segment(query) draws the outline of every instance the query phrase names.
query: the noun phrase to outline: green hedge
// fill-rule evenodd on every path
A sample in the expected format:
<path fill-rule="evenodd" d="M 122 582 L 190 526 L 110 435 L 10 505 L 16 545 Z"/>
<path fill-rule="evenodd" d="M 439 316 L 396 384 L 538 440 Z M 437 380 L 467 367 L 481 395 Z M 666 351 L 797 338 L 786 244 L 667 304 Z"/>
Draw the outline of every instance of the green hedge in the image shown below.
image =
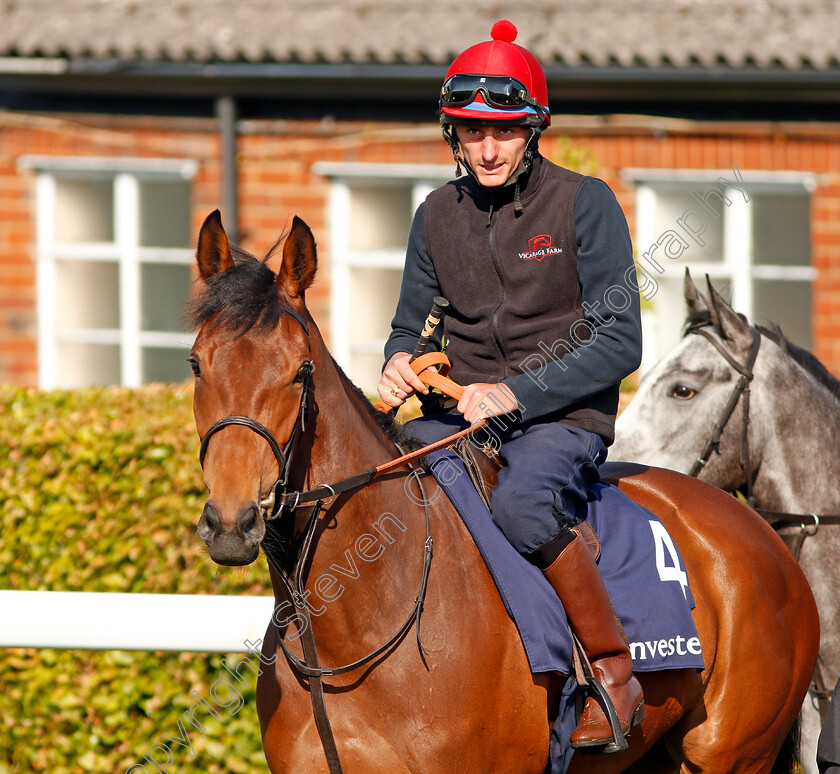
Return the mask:
<path fill-rule="evenodd" d="M 270 594 L 264 559 L 247 568 L 220 568 L 210 560 L 194 530 L 205 495 L 198 462 L 198 443 L 191 415 L 191 387 L 155 385 L 136 390 L 107 388 L 47 392 L 0 385 L 0 589 L 229 594 Z M 177 719 L 223 675 L 222 654 L 31 649 L 5 649 L 0 656 L 0 774 L 103 772 L 126 772 L 167 734 L 178 735 Z M 265 772 L 252 686 L 243 691 L 245 705 L 239 712 L 214 719 L 202 713 L 203 733 L 188 727 L 193 757 L 185 746 L 171 744 L 173 760 L 168 772 Z M 165 752 L 153 750 L 152 757 L 165 762 Z"/>

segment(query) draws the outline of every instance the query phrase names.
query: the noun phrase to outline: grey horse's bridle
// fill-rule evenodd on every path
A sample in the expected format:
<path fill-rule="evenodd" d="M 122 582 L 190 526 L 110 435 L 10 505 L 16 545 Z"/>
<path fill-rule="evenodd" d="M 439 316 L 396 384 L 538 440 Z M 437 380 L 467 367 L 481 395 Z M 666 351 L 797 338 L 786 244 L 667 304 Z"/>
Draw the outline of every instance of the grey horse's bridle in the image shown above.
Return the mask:
<path fill-rule="evenodd" d="M 750 383 L 753 378 L 753 368 L 761 341 L 761 332 L 752 327 L 753 340 L 745 365 L 739 364 L 708 329 L 709 322 L 689 328 L 688 332 L 704 336 L 740 375 L 739 379 L 723 411 L 703 452 L 695 461 L 688 474 L 697 478 L 713 452 L 719 453 L 719 442 L 724 429 L 743 394 L 745 402 L 742 424 L 741 455 L 741 464 L 746 473 L 746 489 L 747 503 L 757 511 L 780 535 L 798 562 L 804 538 L 815 536 L 822 524 L 840 525 L 840 514 L 798 514 L 754 507 L 752 492 L 753 471 L 750 460 L 748 439 Z M 810 690 L 817 700 L 821 717 L 825 720 L 832 691 L 824 680 L 818 663 L 815 670 Z M 781 531 L 792 528 L 797 531 L 787 538 Z"/>
<path fill-rule="evenodd" d="M 730 354 L 716 337 L 709 330 L 709 323 L 689 327 L 688 333 L 700 335 L 709 341 L 732 368 L 738 372 L 740 376 L 721 414 L 703 451 L 696 459 L 689 472 L 690 476 L 697 477 L 708 462 L 712 453 L 720 453 L 719 446 L 721 437 L 742 396 L 744 401 L 740 455 L 741 467 L 746 471 L 746 494 L 748 503 L 752 506 L 752 468 L 750 459 L 748 434 L 749 418 L 750 384 L 754 377 L 753 369 L 761 342 L 761 333 L 752 327 L 753 339 L 745 364 L 741 364 Z"/>

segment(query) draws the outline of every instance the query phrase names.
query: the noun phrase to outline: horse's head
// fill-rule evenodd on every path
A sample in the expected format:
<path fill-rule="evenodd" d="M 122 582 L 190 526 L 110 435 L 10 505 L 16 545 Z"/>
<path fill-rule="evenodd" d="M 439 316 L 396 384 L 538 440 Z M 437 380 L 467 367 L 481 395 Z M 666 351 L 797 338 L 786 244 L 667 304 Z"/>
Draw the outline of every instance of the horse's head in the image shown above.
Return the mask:
<path fill-rule="evenodd" d="M 701 293 L 686 271 L 684 292 L 687 308 L 686 333 L 680 342 L 643 376 L 636 395 L 616 422 L 616 440 L 609 453 L 612 459 L 639 462 L 673 469 L 685 473 L 692 472 L 718 423 L 722 426 L 721 440 L 699 476 L 720 486 L 737 487 L 744 481 L 740 457 L 745 402 L 732 396 L 741 376 L 733 365 L 746 366 L 755 355 L 751 352 L 756 343 L 757 332 L 742 315 L 738 314 L 707 281 L 707 295 Z M 753 465 L 757 462 L 757 453 L 754 449 Z M 726 414 L 731 401 L 731 413 Z"/>
<path fill-rule="evenodd" d="M 202 445 L 202 464 L 209 495 L 197 528 L 214 561 L 227 565 L 243 565 L 256 559 L 266 527 L 261 503 L 283 473 L 300 429 L 301 415 L 312 366 L 309 333 L 311 320 L 304 304 L 304 293 L 313 280 L 317 264 L 314 238 L 308 226 L 296 216 L 279 255 L 272 250 L 263 261 L 230 246 L 217 210 L 205 220 L 198 239 L 197 264 L 204 287 L 192 305 L 192 321 L 198 332 L 189 360 L 195 375 L 194 417 Z"/>

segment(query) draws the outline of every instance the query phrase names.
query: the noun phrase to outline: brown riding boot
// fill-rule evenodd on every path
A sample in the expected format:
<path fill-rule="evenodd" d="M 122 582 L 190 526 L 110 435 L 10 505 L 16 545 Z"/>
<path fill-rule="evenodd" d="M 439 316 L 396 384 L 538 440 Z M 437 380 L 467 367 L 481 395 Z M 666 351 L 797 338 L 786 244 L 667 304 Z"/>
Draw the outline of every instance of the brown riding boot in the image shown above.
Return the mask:
<path fill-rule="evenodd" d="M 637 726 L 644 717 L 643 691 L 633 672 L 630 651 L 622 628 L 617 619 L 603 579 L 590 550 L 579 537 L 575 537 L 543 572 L 561 600 L 572 628 L 581 642 L 595 674 L 612 701 L 618 715 L 622 732 L 626 736 L 632 724 Z M 587 747 L 608 744 L 614 739 L 607 716 L 593 697 L 588 696 L 577 727 L 571 737 L 571 747 Z"/>

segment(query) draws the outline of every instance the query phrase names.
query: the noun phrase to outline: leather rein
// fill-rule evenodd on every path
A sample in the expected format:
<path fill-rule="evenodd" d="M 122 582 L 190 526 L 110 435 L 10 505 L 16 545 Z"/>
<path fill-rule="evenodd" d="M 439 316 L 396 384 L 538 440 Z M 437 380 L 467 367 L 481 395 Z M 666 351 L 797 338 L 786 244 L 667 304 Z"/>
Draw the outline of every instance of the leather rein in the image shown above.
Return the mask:
<path fill-rule="evenodd" d="M 347 673 L 373 661 L 399 644 L 414 622 L 419 650 L 424 661 L 426 652 L 420 637 L 420 619 L 425 598 L 433 551 L 428 504 L 418 470 L 411 463 L 436 450 L 450 445 L 484 425 L 484 419 L 446 438 L 400 456 L 386 463 L 330 484 L 320 484 L 308 491 L 286 491 L 292 461 L 298 442 L 305 431 L 315 364 L 309 359 L 303 365 L 302 392 L 296 420 L 289 438 L 282 447 L 269 429 L 259 422 L 245 416 L 231 415 L 214 422 L 201 439 L 199 458 L 202 469 L 210 440 L 221 429 L 233 425 L 246 427 L 266 439 L 277 462 L 279 473 L 267 496 L 260 501 L 261 512 L 266 522 L 276 521 L 282 514 L 291 514 L 300 506 L 313 505 L 303 536 L 302 546 L 291 572 L 287 573 L 274 548 L 262 543 L 262 548 L 268 562 L 282 582 L 303 624 L 298 624 L 303 654 L 302 659 L 286 645 L 284 627 L 273 613 L 272 618 L 279 643 L 291 667 L 309 682 L 314 718 L 331 774 L 342 774 L 343 770 L 327 713 L 322 678 Z M 407 466 L 420 487 L 424 511 L 426 532 L 420 586 L 411 611 L 394 635 L 379 647 L 354 662 L 338 667 L 322 667 L 319 663 L 309 608 L 306 601 L 304 572 L 312 553 L 315 533 L 322 509 L 332 503 L 338 495 L 367 485 L 395 470 Z M 448 378 L 450 365 L 445 353 L 431 352 L 414 359 L 410 364 L 424 383 L 458 399 L 464 388 Z"/>

